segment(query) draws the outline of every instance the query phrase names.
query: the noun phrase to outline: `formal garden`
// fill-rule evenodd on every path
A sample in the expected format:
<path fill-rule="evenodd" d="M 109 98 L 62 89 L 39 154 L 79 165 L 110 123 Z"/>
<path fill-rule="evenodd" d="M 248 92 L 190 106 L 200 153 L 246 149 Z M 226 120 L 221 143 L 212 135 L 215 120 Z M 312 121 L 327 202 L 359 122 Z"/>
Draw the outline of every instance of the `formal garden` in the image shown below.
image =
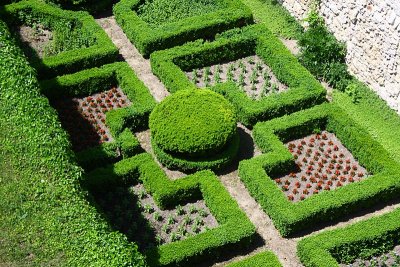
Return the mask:
<path fill-rule="evenodd" d="M 272 0 L 198 0 L 100 0 L 7 0 L 0 3 L 0 172 L 0 266 L 7 266 L 306 266 L 400 266 L 400 116 L 370 89 L 347 71 L 344 56 L 346 47 L 330 33 L 320 18 L 313 13 L 309 17 L 309 26 L 305 29 L 279 4 Z M 297 51 L 288 43 L 295 40 Z"/>

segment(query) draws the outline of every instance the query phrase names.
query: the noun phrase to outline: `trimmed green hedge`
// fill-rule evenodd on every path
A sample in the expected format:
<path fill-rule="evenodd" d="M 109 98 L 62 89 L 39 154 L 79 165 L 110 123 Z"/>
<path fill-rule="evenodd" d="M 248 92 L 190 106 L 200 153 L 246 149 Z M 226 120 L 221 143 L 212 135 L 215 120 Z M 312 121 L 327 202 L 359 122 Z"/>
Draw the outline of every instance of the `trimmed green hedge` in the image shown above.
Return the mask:
<path fill-rule="evenodd" d="M 93 38 L 94 44 L 88 47 L 65 51 L 58 54 L 41 59 L 37 56 L 29 59 L 31 64 L 37 71 L 39 78 L 48 79 L 55 76 L 79 71 L 83 69 L 90 68 L 103 65 L 117 60 L 118 54 L 118 50 L 101 28 L 89 14 L 85 12 L 76 12 L 63 10 L 38 0 L 25 0 L 20 2 L 4 6 L 0 11 L 0 15 L 7 23 L 10 27 L 33 21 L 37 21 L 49 27 L 50 29 L 76 27 L 80 27 L 85 34 L 84 39 L 88 39 Z"/>
<path fill-rule="evenodd" d="M 377 203 L 384 203 L 396 197 L 400 192 L 399 165 L 391 159 L 387 151 L 342 111 L 333 104 L 324 104 L 312 108 L 266 122 L 258 123 L 254 128 L 253 135 L 256 143 L 264 154 L 255 158 L 240 162 L 239 169 L 239 175 L 252 195 L 269 215 L 282 235 L 286 236 L 316 225 L 321 222 L 331 221 L 336 218 L 370 206 Z M 363 181 L 351 184 L 332 191 L 326 191 L 296 203 L 289 201 L 281 190 L 270 177 L 291 169 L 295 165 L 293 156 L 282 143 L 311 134 L 314 129 L 324 129 L 335 134 L 357 159 L 373 175 Z"/>
<path fill-rule="evenodd" d="M 129 243 L 124 235 L 111 230 L 108 224 L 98 214 L 95 208 L 88 203 L 86 194 L 80 186 L 81 170 L 74 162 L 74 156 L 66 133 L 61 127 L 56 114 L 49 104 L 47 99 L 40 94 L 39 85 L 34 72 L 14 42 L 5 23 L 0 20 L 0 124 L 2 130 L 0 136 L 0 157 L 7 157 L 7 170 L 19 176 L 2 176 L 0 183 L 0 195 L 2 200 L 0 206 L 2 245 L 0 250 L 11 264 L 22 265 L 93 266 L 145 266 L 144 257 L 139 253 L 135 244 Z M 22 257 L 23 264 L 17 263 L 18 257 Z M 34 257 L 26 257 L 33 253 Z"/>
<path fill-rule="evenodd" d="M 389 251 L 399 244 L 400 236 L 400 209 L 396 209 L 395 211 L 381 216 L 362 221 L 344 228 L 341 228 L 315 235 L 300 240 L 297 246 L 297 253 L 303 264 L 307 267 L 328 267 L 339 266 L 339 263 L 352 263 L 358 258 L 366 259 L 375 256 L 380 255 Z"/>
<path fill-rule="evenodd" d="M 316 79 L 308 72 L 276 37 L 262 25 L 255 25 L 229 31 L 217 36 L 216 40 L 212 42 L 198 41 L 170 49 L 156 52 L 151 55 L 151 62 L 153 73 L 157 75 L 171 93 L 186 88 L 197 88 L 188 78 L 184 72 L 196 68 L 207 66 L 225 61 L 230 61 L 255 54 L 262 58 L 272 70 L 278 79 L 290 88 L 287 92 L 269 96 L 259 100 L 252 100 L 233 83 L 228 82 L 208 88 L 225 96 L 236 108 L 240 122 L 250 127 L 260 120 L 266 120 L 296 111 L 307 108 L 325 101 L 326 91 Z"/>
<path fill-rule="evenodd" d="M 215 170 L 219 170 L 224 168 L 231 164 L 236 157 L 239 149 L 240 141 L 240 137 L 237 132 L 226 145 L 222 151 L 218 153 L 212 153 L 203 157 L 189 158 L 185 156 L 181 157 L 167 152 L 158 147 L 157 143 L 152 140 L 152 145 L 153 151 L 157 157 L 158 161 L 170 169 L 175 169 L 185 171 L 202 170 L 206 169 Z"/>
<path fill-rule="evenodd" d="M 254 267 L 258 266 L 267 267 L 282 267 L 282 266 L 275 254 L 269 251 L 265 251 L 252 256 L 246 258 L 238 262 L 236 262 L 226 265 L 226 267 Z"/>
<path fill-rule="evenodd" d="M 212 171 L 202 171 L 178 180 L 171 181 L 148 153 L 143 153 L 131 158 L 126 159 L 102 169 L 97 169 L 87 175 L 85 181 L 86 186 L 92 190 L 105 190 L 111 186 L 115 186 L 139 180 L 144 186 L 147 192 L 152 195 L 159 207 L 163 209 L 172 208 L 179 204 L 184 204 L 190 201 L 204 199 L 211 212 L 218 222 L 218 227 L 180 241 L 162 245 L 146 252 L 147 263 L 151 266 L 192 266 L 196 263 L 212 257 L 214 259 L 225 252 L 235 249 L 240 249 L 249 245 L 255 234 L 255 228 Z"/>
<path fill-rule="evenodd" d="M 177 93 L 169 96 L 156 106 L 150 116 L 149 123 L 153 141 L 157 143 L 160 148 L 170 153 L 182 155 L 186 155 L 189 157 L 202 156 L 221 151 L 228 141 L 229 142 L 236 133 L 236 118 L 234 108 L 231 104 L 220 95 L 208 90 L 182 90 Z"/>
<path fill-rule="evenodd" d="M 86 169 L 91 169 L 101 166 L 108 162 L 118 160 L 120 156 L 129 157 L 139 152 L 141 148 L 137 139 L 131 131 L 147 128 L 148 120 L 149 115 L 156 103 L 146 86 L 137 77 L 127 63 L 120 62 L 106 65 L 99 68 L 94 68 L 75 73 L 62 76 L 49 80 L 45 80 L 41 82 L 42 92 L 51 99 L 54 98 L 66 97 L 85 96 L 110 89 L 114 85 L 118 85 L 132 103 L 129 107 L 112 110 L 106 113 L 106 123 L 116 141 L 113 143 L 104 143 L 98 147 L 93 148 L 77 153 L 78 162 Z"/>
<path fill-rule="evenodd" d="M 228 8 L 223 9 L 204 15 L 186 18 L 176 22 L 166 24 L 155 29 L 151 28 L 148 24 L 141 20 L 135 11 L 142 2 L 139 0 L 122 0 L 113 7 L 113 12 L 118 23 L 124 31 L 130 40 L 143 55 L 147 58 L 154 51 L 168 48 L 183 44 L 189 41 L 193 41 L 199 38 L 204 38 L 208 39 L 213 38 L 216 34 L 232 28 L 244 26 L 253 22 L 252 15 L 248 8 L 239 1 L 229 0 L 224 0 Z"/>

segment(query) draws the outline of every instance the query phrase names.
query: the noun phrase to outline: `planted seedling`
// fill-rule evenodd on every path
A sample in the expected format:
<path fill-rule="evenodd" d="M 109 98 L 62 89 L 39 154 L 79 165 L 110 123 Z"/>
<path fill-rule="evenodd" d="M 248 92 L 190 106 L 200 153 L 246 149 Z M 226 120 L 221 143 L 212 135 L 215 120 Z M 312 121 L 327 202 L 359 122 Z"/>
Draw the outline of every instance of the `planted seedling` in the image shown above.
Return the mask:
<path fill-rule="evenodd" d="M 198 213 L 199 213 L 199 215 L 203 217 L 207 217 L 208 215 L 207 211 L 204 209 L 200 209 Z"/>
<path fill-rule="evenodd" d="M 185 212 L 182 206 L 180 205 L 179 204 L 176 208 L 176 215 L 181 216 L 179 215 L 184 215 L 185 213 Z"/>
<path fill-rule="evenodd" d="M 279 89 L 277 84 L 273 83 L 275 84 L 272 84 L 271 91 L 274 93 L 278 93 L 278 89 Z"/>
<path fill-rule="evenodd" d="M 198 208 L 193 204 L 194 205 L 190 205 L 189 208 L 189 213 L 192 214 L 196 213 L 198 210 Z"/>
<path fill-rule="evenodd" d="M 168 224 L 164 224 L 161 229 L 161 231 L 167 234 L 170 232 L 170 228 Z"/>
<path fill-rule="evenodd" d="M 171 232 L 170 238 L 171 242 L 174 242 L 180 240 L 180 238 L 179 234 L 178 234 L 174 232 L 172 234 Z"/>
<path fill-rule="evenodd" d="M 167 224 L 170 225 L 174 224 L 175 223 L 175 219 L 172 214 L 168 216 L 167 220 Z"/>
<path fill-rule="evenodd" d="M 198 233 L 201 231 L 201 227 L 198 225 L 192 225 L 191 230 L 193 231 L 191 232 Z"/>
<path fill-rule="evenodd" d="M 138 195 L 139 199 L 144 199 L 146 196 L 146 191 L 143 189 L 142 189 L 138 191 Z"/>
<path fill-rule="evenodd" d="M 145 214 L 146 213 L 147 213 L 151 214 L 154 210 L 154 209 L 150 204 L 146 204 L 144 207 Z"/>
<path fill-rule="evenodd" d="M 196 84 L 198 79 L 198 77 L 197 70 L 195 69 L 193 69 L 192 74 L 192 80 L 194 84 Z"/>
<path fill-rule="evenodd" d="M 183 219 L 182 224 L 185 225 L 189 225 L 192 221 L 191 217 L 188 215 L 186 215 Z"/>
<path fill-rule="evenodd" d="M 157 221 L 162 221 L 163 218 L 162 217 L 160 213 L 159 212 L 155 212 L 153 215 L 154 220 Z"/>

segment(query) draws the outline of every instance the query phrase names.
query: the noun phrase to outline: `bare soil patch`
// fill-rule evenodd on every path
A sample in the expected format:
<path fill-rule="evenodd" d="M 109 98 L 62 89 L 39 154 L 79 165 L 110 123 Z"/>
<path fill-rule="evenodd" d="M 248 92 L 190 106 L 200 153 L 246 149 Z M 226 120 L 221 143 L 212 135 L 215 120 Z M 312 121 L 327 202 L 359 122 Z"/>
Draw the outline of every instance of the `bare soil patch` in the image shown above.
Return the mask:
<path fill-rule="evenodd" d="M 52 102 L 53 107 L 55 107 L 59 114 L 59 117 L 64 128 L 69 134 L 74 151 L 81 151 L 90 147 L 93 147 L 102 143 L 114 141 L 108 128 L 105 123 L 106 116 L 106 112 L 110 110 L 129 106 L 131 103 L 127 97 L 120 88 L 115 87 L 110 90 L 82 98 L 67 98 L 57 99 Z"/>
<path fill-rule="evenodd" d="M 286 145 L 295 158 L 298 169 L 286 175 L 276 178 L 275 181 L 282 189 L 289 200 L 294 201 L 302 200 L 320 192 L 325 191 L 333 190 L 351 183 L 357 182 L 368 177 L 368 173 L 366 169 L 361 166 L 351 153 L 340 141 L 335 135 L 326 131 L 324 131 L 319 134 L 310 135 L 304 138 L 293 140 L 286 144 Z"/>
<path fill-rule="evenodd" d="M 28 57 L 34 56 L 34 52 L 40 59 L 44 57 L 46 52 L 46 48 L 53 39 L 53 33 L 42 25 L 40 24 L 36 24 L 35 27 L 24 25 L 17 27 L 17 31 L 19 34 L 20 39 L 25 47 L 26 52 Z"/>
<path fill-rule="evenodd" d="M 231 81 L 237 84 L 241 90 L 245 92 L 250 97 L 254 99 L 261 99 L 261 98 L 269 95 L 283 92 L 288 90 L 288 87 L 279 81 L 273 73 L 269 66 L 264 63 L 262 59 L 257 56 L 252 56 L 244 58 L 238 60 L 206 67 L 200 69 L 196 69 L 186 73 L 187 77 L 200 88 L 211 86 L 220 83 Z"/>

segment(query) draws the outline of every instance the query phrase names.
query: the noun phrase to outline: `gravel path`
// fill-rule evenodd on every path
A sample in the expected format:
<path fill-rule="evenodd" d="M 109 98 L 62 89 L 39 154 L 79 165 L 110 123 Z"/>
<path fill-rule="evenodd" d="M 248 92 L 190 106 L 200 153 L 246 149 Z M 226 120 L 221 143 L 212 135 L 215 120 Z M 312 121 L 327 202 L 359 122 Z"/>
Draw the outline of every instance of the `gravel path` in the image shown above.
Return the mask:
<path fill-rule="evenodd" d="M 95 20 L 101 26 L 111 39 L 113 43 L 117 46 L 121 55 L 124 59 L 131 67 L 148 88 L 155 99 L 158 102 L 162 101 L 169 93 L 164 86 L 157 77 L 153 74 L 151 70 L 150 61 L 144 58 L 133 45 L 119 26 L 113 16 L 109 17 L 103 18 Z"/>

